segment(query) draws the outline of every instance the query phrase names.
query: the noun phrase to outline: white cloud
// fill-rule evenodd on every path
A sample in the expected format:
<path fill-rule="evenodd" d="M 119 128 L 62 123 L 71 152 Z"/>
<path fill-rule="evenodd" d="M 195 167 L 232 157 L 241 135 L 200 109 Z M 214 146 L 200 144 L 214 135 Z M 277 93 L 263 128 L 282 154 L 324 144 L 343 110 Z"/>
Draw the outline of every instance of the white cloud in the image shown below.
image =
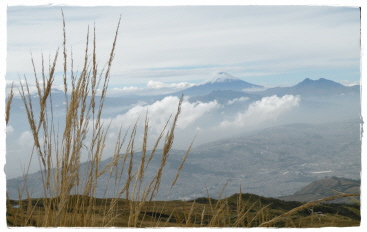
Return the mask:
<path fill-rule="evenodd" d="M 227 104 L 229 105 L 233 104 L 237 102 L 241 102 L 249 100 L 249 98 L 247 97 L 239 97 L 241 98 L 236 98 L 228 101 Z"/>
<path fill-rule="evenodd" d="M 356 85 L 360 85 L 361 82 L 359 81 L 342 80 L 343 81 L 339 81 L 339 83 L 345 86 L 350 86 L 348 87 Z"/>
<path fill-rule="evenodd" d="M 148 80 L 147 86 L 148 88 L 159 89 L 167 88 L 180 90 L 183 89 L 191 87 L 195 85 L 195 84 L 190 83 L 186 82 L 173 83 L 169 83 L 169 84 L 158 81 L 156 81 L 150 80 L 149 82 Z"/>
<path fill-rule="evenodd" d="M 204 115 L 204 114 L 209 112 L 220 107 L 220 105 L 216 102 L 218 101 L 213 101 L 206 103 L 199 102 L 191 103 L 190 103 L 186 101 L 182 103 L 182 113 L 178 121 L 178 127 L 180 128 L 184 128 L 191 124 L 196 120 Z"/>
<path fill-rule="evenodd" d="M 29 130 L 27 130 L 22 132 L 19 137 L 16 133 L 14 133 L 7 135 L 6 163 L 5 172 L 8 178 L 13 178 L 25 174 L 22 172 L 28 169 L 24 167 L 29 167 L 29 173 L 37 172 L 40 168 L 37 156 L 32 156 L 34 143 L 32 132 Z M 40 140 L 41 146 L 43 146 L 43 140 L 41 137 Z M 9 129 L 9 126 L 6 127 Z"/>
<path fill-rule="evenodd" d="M 131 87 L 125 87 L 121 89 L 124 91 L 135 91 L 139 90 L 139 88 L 134 86 L 129 86 Z M 119 88 L 115 88 L 113 89 L 117 89 Z"/>
<path fill-rule="evenodd" d="M 134 94 L 138 93 L 142 91 L 142 89 L 134 86 L 128 86 L 130 87 L 116 88 L 118 87 L 110 88 L 109 87 L 108 94 L 110 96 L 114 96 L 130 94 Z M 99 94 L 101 94 L 101 90 L 99 88 L 98 93 Z"/>
<path fill-rule="evenodd" d="M 138 118 L 143 119 L 145 118 L 145 114 L 148 113 L 149 123 L 151 130 L 158 133 L 164 128 L 164 126 L 171 115 L 174 115 L 177 111 L 179 101 L 179 97 L 169 96 L 161 100 L 157 101 L 152 104 L 147 106 L 143 106 L 139 105 L 132 108 L 125 114 L 119 115 L 112 119 L 112 128 L 118 128 L 122 125 L 126 128 L 130 127 L 135 123 Z M 184 100 L 181 107 L 181 113 L 177 123 L 177 127 L 183 129 L 187 127 L 193 123 L 205 114 L 219 107 L 219 104 L 215 101 L 210 102 L 206 103 L 199 102 L 191 103 Z M 144 120 L 140 120 L 141 125 Z"/>
<path fill-rule="evenodd" d="M 26 146 L 28 144 L 32 144 L 33 146 L 33 136 L 31 132 L 32 131 L 24 131 L 20 136 L 17 141 L 20 146 Z"/>
<path fill-rule="evenodd" d="M 110 139 L 113 139 L 117 137 L 117 136 L 114 132 L 110 132 L 108 135 L 109 140 Z"/>
<path fill-rule="evenodd" d="M 7 125 L 6 128 L 6 133 L 9 134 L 13 133 L 14 132 L 14 128 L 10 125 Z"/>
<path fill-rule="evenodd" d="M 166 83 L 158 81 L 149 80 L 146 86 L 147 87 L 140 88 L 135 86 L 131 86 L 119 88 L 115 87 L 108 90 L 108 95 L 112 96 L 127 95 L 131 95 L 131 94 L 144 96 L 142 95 L 151 95 L 166 94 L 171 93 L 191 87 L 195 85 L 195 84 L 187 82 L 171 83 Z M 97 91 L 100 93 L 101 91 L 102 90 Z"/>
<path fill-rule="evenodd" d="M 271 120 L 275 120 L 281 115 L 295 107 L 299 105 L 300 97 L 291 95 L 286 95 L 282 97 L 278 97 L 275 95 L 270 97 L 265 97 L 260 100 L 253 103 L 249 105 L 248 109 L 244 112 L 239 112 L 233 120 L 225 120 L 220 123 L 220 128 L 237 128 L 260 123 L 266 121 Z"/>

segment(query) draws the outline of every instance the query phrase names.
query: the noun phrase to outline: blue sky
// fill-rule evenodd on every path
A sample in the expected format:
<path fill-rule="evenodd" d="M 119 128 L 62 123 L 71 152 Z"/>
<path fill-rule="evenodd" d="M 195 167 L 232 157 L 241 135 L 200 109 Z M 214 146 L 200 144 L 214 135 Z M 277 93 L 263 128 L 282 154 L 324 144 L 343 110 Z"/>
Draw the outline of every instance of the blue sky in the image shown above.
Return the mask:
<path fill-rule="evenodd" d="M 135 7 L 87 7 L 63 6 L 66 22 L 67 46 L 69 54 L 72 48 L 75 67 L 81 69 L 87 27 L 96 24 L 98 57 L 101 67 L 107 60 L 118 19 L 121 15 L 122 21 L 111 76 L 110 86 L 118 93 L 132 93 L 136 90 L 149 89 L 148 82 L 154 87 L 154 83 L 174 87 L 200 83 L 212 77 L 215 73 L 223 71 L 249 82 L 267 86 L 279 85 L 284 86 L 296 84 L 306 78 L 316 79 L 323 78 L 330 79 L 347 85 L 360 83 L 360 12 L 358 7 L 308 6 L 157 6 Z M 60 6 L 15 6 L 7 8 L 7 78 L 8 83 L 19 80 L 17 75 L 33 77 L 29 51 L 32 51 L 37 67 L 40 67 L 40 54 L 43 53 L 46 58 L 62 45 L 62 19 Z M 62 81 L 59 77 L 54 84 L 61 85 Z M 62 71 L 61 62 L 58 69 Z"/>

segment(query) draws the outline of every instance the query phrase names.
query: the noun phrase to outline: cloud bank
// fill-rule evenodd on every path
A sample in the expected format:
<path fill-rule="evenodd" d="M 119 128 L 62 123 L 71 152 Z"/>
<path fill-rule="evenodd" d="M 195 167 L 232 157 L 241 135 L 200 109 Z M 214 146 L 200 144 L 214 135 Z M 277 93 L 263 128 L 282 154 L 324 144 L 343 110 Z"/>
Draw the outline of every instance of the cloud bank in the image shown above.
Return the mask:
<path fill-rule="evenodd" d="M 169 96 L 161 100 L 157 101 L 152 104 L 147 106 L 139 105 L 132 108 L 127 112 L 123 114 L 118 115 L 112 119 L 111 126 L 113 128 L 120 128 L 121 124 L 125 128 L 127 128 L 134 124 L 138 118 L 140 118 L 139 125 L 143 125 L 143 120 L 146 114 L 148 114 L 150 130 L 156 133 L 160 133 L 170 116 L 176 114 L 179 101 L 179 97 Z M 191 125 L 205 114 L 221 106 L 216 101 L 212 101 L 207 103 L 199 102 L 190 103 L 190 102 L 184 100 L 181 107 L 181 113 L 179 118 L 177 122 L 177 128 L 184 129 Z"/>
<path fill-rule="evenodd" d="M 114 96 L 130 95 L 131 94 L 143 96 L 146 95 L 154 95 L 167 94 L 175 92 L 194 86 L 195 84 L 187 82 L 168 83 L 160 82 L 162 81 L 157 81 L 149 80 L 146 85 L 146 87 L 141 87 L 131 86 L 119 88 L 117 87 L 111 88 L 109 91 L 109 95 Z"/>
<path fill-rule="evenodd" d="M 231 105 L 237 102 L 241 102 L 249 100 L 249 98 L 247 97 L 239 97 L 241 98 L 236 98 L 228 101 L 227 104 L 230 105 Z"/>
<path fill-rule="evenodd" d="M 281 115 L 295 107 L 299 105 L 300 100 L 299 96 L 290 95 L 286 95 L 282 97 L 278 97 L 274 95 L 270 97 L 265 97 L 258 101 L 251 103 L 246 111 L 237 113 L 237 114 L 233 120 L 225 120 L 220 123 L 219 128 L 235 128 L 244 127 L 249 125 L 258 124 L 265 121 L 269 121 L 275 120 Z"/>

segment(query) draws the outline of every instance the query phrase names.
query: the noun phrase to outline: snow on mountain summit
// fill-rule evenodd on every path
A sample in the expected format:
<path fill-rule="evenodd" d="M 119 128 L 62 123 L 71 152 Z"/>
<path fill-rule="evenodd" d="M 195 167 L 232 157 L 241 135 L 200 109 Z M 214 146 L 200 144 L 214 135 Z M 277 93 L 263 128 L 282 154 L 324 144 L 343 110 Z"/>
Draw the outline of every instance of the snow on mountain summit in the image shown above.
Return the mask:
<path fill-rule="evenodd" d="M 236 81 L 241 80 L 225 72 L 219 72 L 210 79 L 205 83 L 212 83 L 223 82 Z"/>

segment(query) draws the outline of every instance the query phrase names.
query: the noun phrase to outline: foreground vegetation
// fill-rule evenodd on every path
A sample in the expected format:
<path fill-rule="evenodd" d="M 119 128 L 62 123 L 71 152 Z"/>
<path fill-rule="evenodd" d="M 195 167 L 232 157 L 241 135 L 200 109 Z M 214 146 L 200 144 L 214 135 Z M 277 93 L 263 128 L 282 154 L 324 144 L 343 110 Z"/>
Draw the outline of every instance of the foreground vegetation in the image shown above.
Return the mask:
<path fill-rule="evenodd" d="M 190 201 L 167 201 L 163 202 L 153 201 L 162 184 L 166 184 L 173 188 L 179 176 L 192 145 L 190 145 L 171 183 L 160 183 L 163 171 L 167 162 L 174 139 L 176 126 L 181 110 L 181 100 L 177 107 L 177 112 L 169 119 L 159 135 L 151 152 L 147 152 L 149 121 L 148 112 L 145 118 L 142 144 L 138 146 L 135 142 L 138 126 L 137 122 L 128 133 L 121 131 L 116 140 L 111 162 L 102 169 L 99 165 L 104 151 L 109 126 L 104 124 L 102 118 L 103 106 L 107 91 L 120 22 L 118 25 L 107 64 L 102 70 L 98 69 L 95 30 L 92 45 L 89 40 L 89 31 L 87 36 L 83 69 L 78 73 L 73 70 L 73 57 L 68 58 L 66 46 L 66 34 L 65 24 L 63 20 L 63 73 L 65 100 L 65 126 L 60 129 L 53 116 L 52 91 L 58 54 L 58 49 L 46 73 L 42 58 L 41 74 L 37 75 L 36 66 L 32 58 L 38 99 L 30 92 L 27 80 L 18 88 L 23 101 L 33 138 L 34 146 L 32 157 L 38 160 L 42 174 L 44 198 L 33 199 L 27 188 L 27 180 L 28 170 L 24 172 L 24 186 L 19 188 L 19 199 L 27 199 L 15 201 L 7 198 L 7 221 L 9 226 L 68 227 L 159 227 L 167 226 L 184 227 L 245 227 L 264 226 L 287 227 L 354 226 L 360 225 L 359 206 L 327 205 L 318 205 L 330 198 L 304 204 L 293 202 L 285 202 L 241 193 L 230 197 L 217 200 L 208 197 Z M 107 186 L 116 190 L 116 197 L 107 199 L 98 199 L 94 197 L 98 184 L 98 177 L 107 172 L 111 178 Z M 154 176 L 146 176 L 145 171 L 154 156 L 161 156 L 160 166 Z M 6 124 L 9 121 L 13 91 L 11 89 L 6 106 Z M 139 148 L 143 154 L 137 168 L 134 168 L 134 153 Z M 81 157 L 87 157 L 90 164 L 84 173 L 80 172 Z M 343 194 L 332 198 L 357 196 L 355 194 Z M 120 163 L 122 163 L 122 170 L 118 169 Z M 316 210 L 322 214 L 314 214 Z M 158 147 L 161 152 L 157 154 Z"/>
<path fill-rule="evenodd" d="M 135 227 L 256 227 L 260 226 L 309 228 L 310 227 L 347 227 L 360 225 L 360 209 L 358 205 L 344 204 L 312 204 L 306 207 L 301 202 L 290 202 L 248 194 L 236 194 L 218 201 L 209 197 L 188 201 L 152 201 L 144 205 L 136 216 Z M 112 225 L 119 227 L 127 227 L 131 212 L 131 205 L 138 204 L 128 200 L 120 199 L 116 202 L 112 199 L 100 199 L 77 195 L 68 197 L 69 204 L 64 215 L 66 224 L 64 226 L 83 224 L 88 216 L 91 227 L 99 227 Z M 45 205 L 51 205 L 51 210 L 47 213 L 57 214 L 60 198 L 52 199 L 36 199 L 20 201 L 8 201 L 12 206 L 7 213 L 7 221 L 9 226 L 43 226 L 45 219 L 51 220 L 56 218 L 46 216 Z M 117 204 L 112 213 L 107 210 L 111 204 Z M 296 208 L 297 212 L 285 215 Z M 30 218 L 27 212 L 32 211 Z"/>

